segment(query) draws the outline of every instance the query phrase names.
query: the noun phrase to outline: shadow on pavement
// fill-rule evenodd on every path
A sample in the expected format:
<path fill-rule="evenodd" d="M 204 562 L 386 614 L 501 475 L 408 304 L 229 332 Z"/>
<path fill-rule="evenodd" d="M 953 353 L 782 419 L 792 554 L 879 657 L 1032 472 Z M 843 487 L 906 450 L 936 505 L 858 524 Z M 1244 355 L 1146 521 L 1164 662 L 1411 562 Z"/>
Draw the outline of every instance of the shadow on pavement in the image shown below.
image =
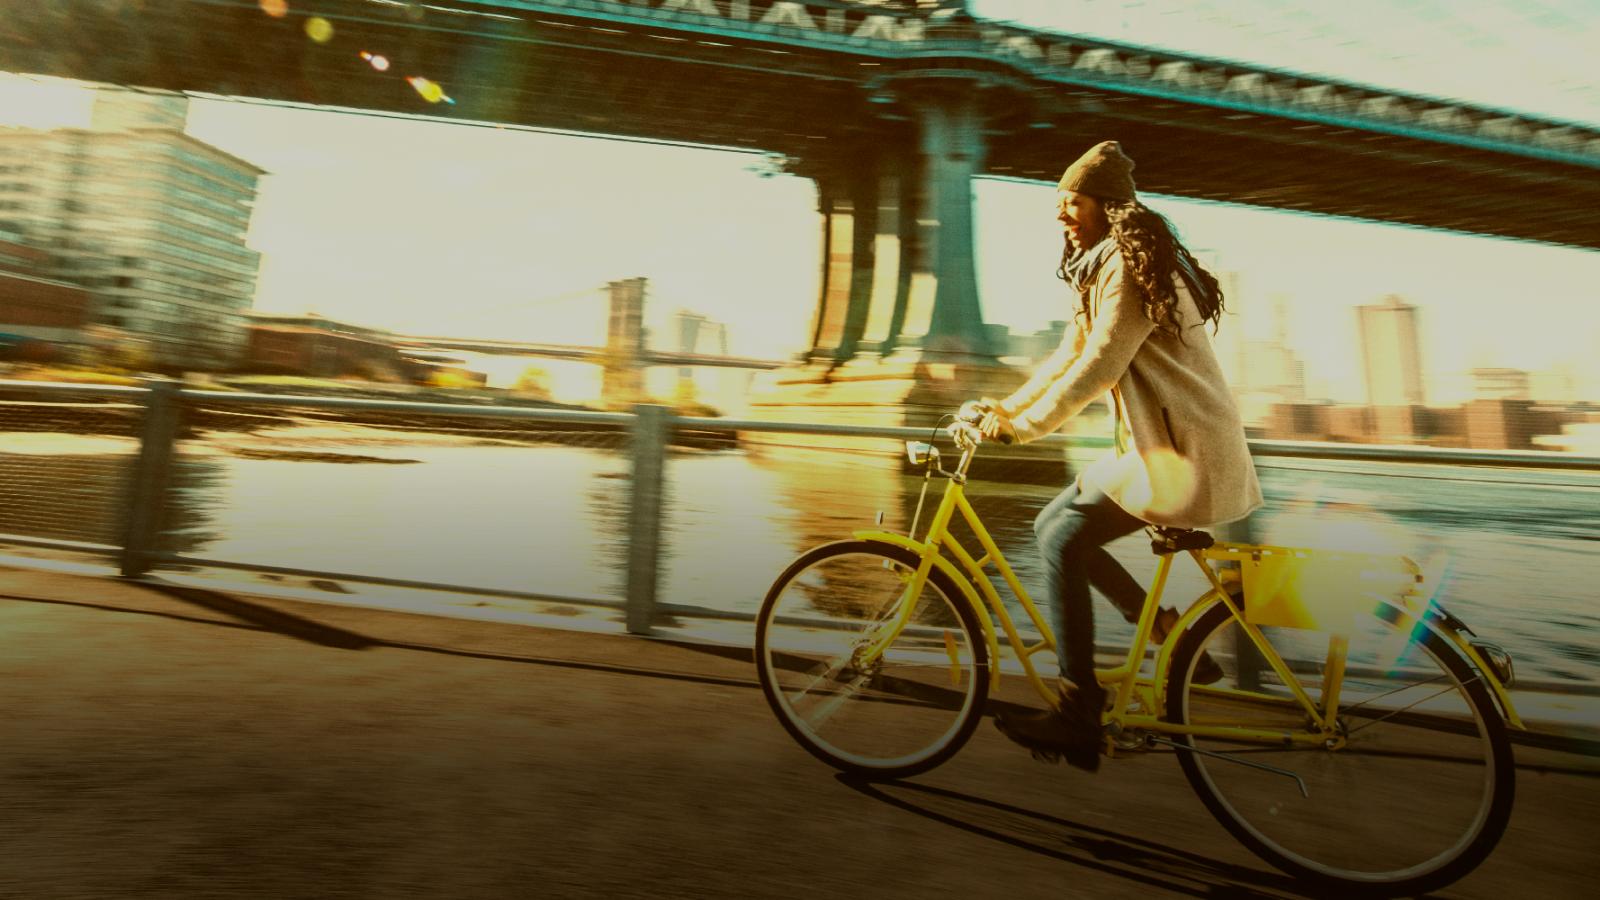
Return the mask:
<path fill-rule="evenodd" d="M 144 616 L 220 628 L 273 632 L 334 649 L 360 650 L 386 648 L 472 659 L 524 664 L 759 690 L 753 673 L 746 679 L 582 660 L 478 651 L 373 637 L 326 625 L 311 619 L 215 592 L 178 586 L 140 583 L 141 588 L 230 617 L 236 621 L 224 621 L 157 610 L 143 609 L 89 601 L 66 600 L 11 594 L 0 594 L 0 599 Z"/>
<path fill-rule="evenodd" d="M 873 782 L 841 774 L 835 777 L 842 783 L 865 796 L 903 811 L 1032 853 L 1153 887 L 1198 897 L 1263 898 L 1321 898 L 1333 896 L 1285 876 L 1220 862 L 1160 843 L 1094 827 L 1033 810 L 948 789 L 901 781 Z"/>
<path fill-rule="evenodd" d="M 268 631 L 281 634 L 323 646 L 339 649 L 358 650 L 367 649 L 382 644 L 361 635 L 263 605 L 242 600 L 237 597 L 208 590 L 167 584 L 145 583 L 143 587 L 148 590 L 188 604 L 211 610 Z"/>

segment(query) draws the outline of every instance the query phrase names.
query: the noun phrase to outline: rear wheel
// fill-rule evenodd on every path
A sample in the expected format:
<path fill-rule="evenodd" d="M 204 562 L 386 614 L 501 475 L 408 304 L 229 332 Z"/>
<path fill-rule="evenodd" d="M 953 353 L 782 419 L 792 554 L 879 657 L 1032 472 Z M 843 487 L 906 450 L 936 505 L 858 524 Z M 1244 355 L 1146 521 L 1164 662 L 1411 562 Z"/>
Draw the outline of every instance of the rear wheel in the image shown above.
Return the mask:
<path fill-rule="evenodd" d="M 819 546 L 798 559 L 772 584 L 757 619 L 756 660 L 763 693 L 785 729 L 813 755 L 844 771 L 881 778 L 905 777 L 928 771 L 952 757 L 971 736 L 981 717 L 989 686 L 988 649 L 971 607 L 943 573 L 934 568 L 917 597 L 906 595 L 919 558 L 908 550 L 879 542 L 851 541 Z M 910 620 L 893 641 L 876 653 L 906 602 L 913 605 Z"/>
<path fill-rule="evenodd" d="M 1459 651 L 1438 632 L 1392 605 L 1374 600 L 1371 612 L 1359 615 L 1349 634 L 1348 661 L 1339 696 L 1338 731 L 1328 741 L 1295 745 L 1234 736 L 1177 738 L 1190 747 L 1217 755 L 1177 751 L 1185 774 L 1212 814 L 1254 853 L 1290 874 L 1334 885 L 1347 892 L 1406 894 L 1435 890 L 1464 876 L 1488 855 L 1506 828 L 1514 796 L 1514 765 L 1507 729 L 1481 678 Z M 1171 721 L 1192 725 L 1239 724 L 1287 735 L 1312 733 L 1309 716 L 1264 662 L 1227 607 L 1219 603 L 1183 634 L 1173 653 L 1166 712 Z M 1320 709 L 1332 635 L 1298 629 L 1261 629 Z M 1226 679 L 1208 687 L 1192 683 L 1201 651 L 1208 651 L 1224 670 Z M 1262 764 L 1299 775 L 1310 795 L 1304 798 L 1292 777 L 1241 763 Z"/>

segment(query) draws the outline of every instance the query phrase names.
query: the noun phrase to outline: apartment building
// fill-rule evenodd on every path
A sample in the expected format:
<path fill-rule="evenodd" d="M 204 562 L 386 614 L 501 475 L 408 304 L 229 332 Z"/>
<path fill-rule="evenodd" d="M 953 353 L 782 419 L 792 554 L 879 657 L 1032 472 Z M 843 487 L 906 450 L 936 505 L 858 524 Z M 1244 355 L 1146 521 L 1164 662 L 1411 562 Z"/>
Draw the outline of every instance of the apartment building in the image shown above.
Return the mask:
<path fill-rule="evenodd" d="M 253 303 L 260 257 L 245 242 L 262 169 L 184 133 L 188 100 L 182 96 L 103 89 L 95 100 L 89 129 L 0 129 L 0 232 L 16 233 L 20 241 L 49 253 L 45 275 L 89 290 L 91 324 L 117 329 L 148 342 L 156 362 L 205 369 L 232 366 L 242 354 L 246 336 L 245 313 Z"/>

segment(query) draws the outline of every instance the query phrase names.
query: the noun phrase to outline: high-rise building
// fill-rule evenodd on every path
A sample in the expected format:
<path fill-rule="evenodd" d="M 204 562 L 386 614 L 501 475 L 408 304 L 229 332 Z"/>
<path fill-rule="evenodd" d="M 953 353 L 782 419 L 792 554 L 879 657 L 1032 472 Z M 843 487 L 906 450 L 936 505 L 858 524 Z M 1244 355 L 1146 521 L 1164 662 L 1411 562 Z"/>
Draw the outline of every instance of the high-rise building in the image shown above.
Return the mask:
<path fill-rule="evenodd" d="M 1288 343 L 1288 328 L 1287 297 L 1275 294 L 1272 298 L 1272 325 L 1271 338 L 1264 340 L 1248 340 L 1243 342 L 1243 367 L 1241 381 L 1236 387 L 1243 391 L 1268 397 L 1275 403 L 1303 403 L 1306 399 L 1305 365 Z"/>
<path fill-rule="evenodd" d="M 685 354 L 723 356 L 728 354 L 728 330 L 726 324 L 712 320 L 703 314 L 681 309 L 672 314 L 672 329 L 677 338 L 676 351 Z M 680 401 L 691 400 L 725 406 L 728 402 L 730 394 L 738 390 L 738 380 L 732 377 L 738 374 L 729 369 L 705 367 L 682 366 L 678 368 L 674 394 Z"/>
<path fill-rule="evenodd" d="M 679 309 L 674 313 L 673 320 L 678 352 L 686 354 L 727 355 L 728 350 L 727 324 L 711 320 L 705 315 Z M 687 378 L 690 374 L 689 367 L 680 367 L 680 375 Z"/>
<path fill-rule="evenodd" d="M 1281 294 L 1271 296 L 1271 310 L 1263 309 L 1258 295 L 1246 293 L 1243 276 L 1235 270 L 1212 269 L 1224 294 L 1224 316 L 1213 337 L 1210 326 L 1202 330 L 1213 342 L 1216 356 L 1233 391 L 1245 424 L 1258 425 L 1265 423 L 1275 405 L 1301 403 L 1307 398 L 1304 362 L 1289 344 L 1287 298 Z"/>
<path fill-rule="evenodd" d="M 90 321 L 148 340 L 158 362 L 199 367 L 226 366 L 239 359 L 246 335 L 245 311 L 252 305 L 260 256 L 244 243 L 262 169 L 184 133 L 188 100 L 180 96 L 106 90 L 95 99 L 90 128 L 48 130 L 0 129 L 0 231 L 19 233 L 23 242 L 49 252 L 48 275 L 86 287 L 92 296 Z"/>
<path fill-rule="evenodd" d="M 1388 295 L 1381 304 L 1357 306 L 1357 311 L 1364 375 L 1369 405 L 1376 407 L 1421 405 L 1425 401 L 1416 306 L 1408 304 L 1396 295 Z"/>
<path fill-rule="evenodd" d="M 1247 323 L 1255 317 L 1250 312 L 1242 274 L 1236 270 L 1228 268 L 1219 252 L 1205 248 L 1192 248 L 1191 252 L 1202 266 L 1216 278 L 1224 298 L 1224 314 L 1215 331 L 1208 325 L 1204 330 L 1212 342 L 1214 351 L 1227 382 L 1236 393 L 1243 391 L 1247 384 L 1246 359 Z"/>
<path fill-rule="evenodd" d="M 1218 280 L 1224 299 L 1224 313 L 1212 339 L 1215 352 L 1227 381 L 1237 392 L 1246 382 L 1246 358 L 1244 317 L 1247 306 L 1242 274 L 1237 271 L 1213 266 L 1210 261 L 1201 260 Z M 1209 334 L 1213 330 L 1207 326 L 1206 330 Z"/>
<path fill-rule="evenodd" d="M 1561 405 L 1574 404 L 1586 399 L 1589 395 L 1583 388 L 1583 380 L 1575 366 L 1569 363 L 1555 365 L 1547 369 L 1529 373 L 1529 389 L 1530 397 L 1534 402 Z"/>
<path fill-rule="evenodd" d="M 1472 369 L 1469 373 L 1472 382 L 1474 399 L 1531 400 L 1531 381 L 1529 372 L 1517 369 L 1498 367 L 1481 367 Z"/>

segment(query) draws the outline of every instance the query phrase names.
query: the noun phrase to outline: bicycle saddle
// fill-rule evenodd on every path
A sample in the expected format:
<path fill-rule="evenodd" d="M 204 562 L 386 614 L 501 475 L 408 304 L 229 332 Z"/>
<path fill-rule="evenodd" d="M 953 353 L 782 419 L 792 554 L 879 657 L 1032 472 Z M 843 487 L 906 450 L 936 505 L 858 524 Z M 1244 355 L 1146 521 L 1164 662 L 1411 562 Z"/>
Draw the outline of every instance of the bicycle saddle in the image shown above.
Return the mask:
<path fill-rule="evenodd" d="M 1206 531 L 1156 526 L 1152 526 L 1146 530 L 1152 535 L 1151 547 L 1153 553 L 1160 555 L 1190 550 L 1202 550 L 1211 547 L 1215 542 L 1213 536 Z"/>

